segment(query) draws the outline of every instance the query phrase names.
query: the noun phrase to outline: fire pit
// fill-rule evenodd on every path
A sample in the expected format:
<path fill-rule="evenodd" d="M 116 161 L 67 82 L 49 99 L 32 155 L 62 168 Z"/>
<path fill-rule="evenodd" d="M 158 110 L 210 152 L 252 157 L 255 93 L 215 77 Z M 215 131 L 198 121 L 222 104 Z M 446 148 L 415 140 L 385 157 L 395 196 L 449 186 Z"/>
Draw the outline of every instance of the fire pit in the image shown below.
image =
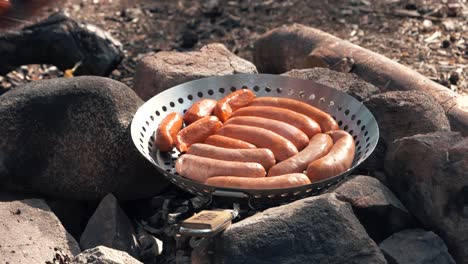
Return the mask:
<path fill-rule="evenodd" d="M 131 133 L 134 144 L 143 156 L 155 166 L 160 173 L 177 186 L 195 195 L 208 197 L 219 196 L 248 199 L 249 205 L 253 207 L 257 204 L 267 204 L 271 205 L 284 203 L 319 193 L 323 189 L 337 183 L 348 175 L 371 154 L 377 143 L 379 136 L 378 126 L 373 116 L 363 104 L 354 98 L 342 92 L 317 83 L 281 76 L 261 74 L 240 74 L 231 76 L 213 77 L 193 81 L 176 86 L 155 96 L 140 107 L 133 119 L 131 127 Z M 180 155 L 179 151 L 161 152 L 154 148 L 153 144 L 155 131 L 160 121 L 170 112 L 178 112 L 182 113 L 195 102 L 203 98 L 220 99 L 232 92 L 246 87 L 251 88 L 258 97 L 267 96 L 291 98 L 305 102 L 331 114 L 337 121 L 340 127 L 352 135 L 356 143 L 356 153 L 352 166 L 348 171 L 325 180 L 298 187 L 283 189 L 263 189 L 246 190 L 234 188 L 223 188 L 205 185 L 177 175 L 174 166 L 176 160 Z"/>

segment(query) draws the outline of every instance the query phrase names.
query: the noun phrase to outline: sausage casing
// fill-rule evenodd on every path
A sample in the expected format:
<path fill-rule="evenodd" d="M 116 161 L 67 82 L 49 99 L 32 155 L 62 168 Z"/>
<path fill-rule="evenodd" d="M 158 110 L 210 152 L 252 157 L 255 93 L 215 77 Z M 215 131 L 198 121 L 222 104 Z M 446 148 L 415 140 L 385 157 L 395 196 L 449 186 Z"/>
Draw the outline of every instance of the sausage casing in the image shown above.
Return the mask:
<path fill-rule="evenodd" d="M 203 183 L 210 177 L 221 175 L 232 175 L 246 177 L 265 177 L 265 170 L 259 163 L 230 161 L 222 161 L 215 159 L 201 157 L 189 154 L 184 154 L 177 159 L 175 166 L 177 173 L 189 179 Z"/>
<path fill-rule="evenodd" d="M 155 147 L 161 151 L 171 151 L 174 146 L 175 139 L 178 132 L 181 130 L 183 123 L 182 115 L 178 113 L 174 112 L 167 115 L 160 123 L 156 131 L 156 136 L 154 141 Z"/>
<path fill-rule="evenodd" d="M 355 152 L 355 145 L 353 137 L 345 131 L 341 130 L 335 130 L 327 132 L 332 138 L 334 142 L 333 146 L 330 150 L 328 154 L 321 158 L 312 162 L 308 165 L 306 174 L 312 182 L 319 181 L 334 176 L 338 175 L 344 172 L 350 168 L 352 164 L 354 158 Z"/>
<path fill-rule="evenodd" d="M 196 102 L 190 107 L 188 108 L 183 117 L 184 120 L 187 125 L 192 123 L 204 117 L 209 116 L 210 116 L 213 111 L 213 110 L 217 103 L 217 101 L 212 99 L 203 99 Z"/>
<path fill-rule="evenodd" d="M 205 141 L 209 136 L 214 134 L 216 130 L 220 128 L 222 124 L 217 117 L 213 116 L 208 116 L 198 120 L 186 127 L 181 130 L 177 135 L 175 141 L 175 145 L 177 149 L 181 152 L 185 152 L 192 144 L 197 143 L 201 143 Z"/>
<path fill-rule="evenodd" d="M 281 161 L 290 157 L 298 153 L 297 148 L 289 141 L 283 137 L 275 133 L 265 129 L 261 128 L 248 126 L 238 125 L 226 125 L 217 131 L 216 134 L 225 136 L 244 141 L 253 144 L 259 148 L 267 148 L 271 150 L 277 160 Z"/>
<path fill-rule="evenodd" d="M 268 106 L 284 108 L 303 114 L 316 121 L 320 126 L 322 132 L 326 132 L 332 130 L 338 130 L 339 128 L 337 123 L 331 115 L 315 107 L 303 102 L 296 100 L 287 98 L 271 97 L 260 97 L 253 100 L 251 104 L 253 106 Z"/>
<path fill-rule="evenodd" d="M 289 124 L 301 130 L 307 135 L 309 139 L 316 134 L 321 132 L 320 126 L 314 121 L 310 118 L 302 114 L 293 111 L 288 109 L 276 107 L 264 106 L 249 106 L 241 108 L 233 113 L 231 117 L 242 116 L 253 116 L 266 118 L 281 121 Z"/>
<path fill-rule="evenodd" d="M 310 163 L 324 156 L 329 152 L 333 145 L 333 141 L 331 137 L 326 134 L 321 133 L 312 137 L 308 146 L 297 154 L 283 161 L 278 163 L 271 168 L 268 172 L 268 177 L 291 173 L 301 173 L 305 171 Z"/>
<path fill-rule="evenodd" d="M 225 148 L 240 149 L 253 149 L 257 147 L 254 145 L 241 140 L 236 139 L 223 136 L 219 135 L 211 135 L 206 139 L 204 143 L 207 144 L 211 145 Z"/>
<path fill-rule="evenodd" d="M 271 131 L 285 138 L 290 141 L 296 146 L 298 150 L 301 150 L 308 145 L 309 139 L 306 134 L 299 129 L 287 123 L 280 121 L 272 119 L 265 118 L 252 116 L 238 116 L 228 119 L 223 125 L 233 124 L 240 125 L 244 125 L 258 127 L 266 129 Z"/>
<path fill-rule="evenodd" d="M 214 109 L 214 113 L 223 123 L 230 117 L 233 112 L 242 107 L 246 106 L 251 103 L 254 98 L 255 100 L 255 94 L 250 90 L 246 89 L 242 89 L 228 95 L 222 99 L 218 101 Z"/>
<path fill-rule="evenodd" d="M 287 188 L 296 187 L 312 183 L 311 182 L 310 179 L 305 175 L 301 173 L 292 173 L 294 174 L 289 174 L 272 177 L 255 178 L 251 178 L 231 176 L 218 176 L 212 177 L 206 180 L 205 184 L 213 186 L 222 187 L 232 188 L 251 189 L 280 189 Z"/>
<path fill-rule="evenodd" d="M 196 143 L 189 148 L 186 153 L 198 156 L 216 159 L 229 161 L 252 162 L 256 162 L 260 164 L 267 170 L 272 167 L 275 163 L 275 159 L 274 155 L 270 150 L 265 148 L 245 149 L 233 149 L 214 146 L 206 144 Z"/>

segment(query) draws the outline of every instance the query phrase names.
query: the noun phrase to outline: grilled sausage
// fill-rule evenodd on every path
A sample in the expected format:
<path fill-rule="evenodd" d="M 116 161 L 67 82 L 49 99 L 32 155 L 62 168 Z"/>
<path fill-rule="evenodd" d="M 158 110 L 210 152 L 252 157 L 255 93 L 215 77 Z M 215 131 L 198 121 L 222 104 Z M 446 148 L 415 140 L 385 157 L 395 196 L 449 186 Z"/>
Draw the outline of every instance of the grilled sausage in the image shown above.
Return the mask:
<path fill-rule="evenodd" d="M 220 128 L 222 124 L 217 117 L 213 116 L 208 116 L 198 120 L 181 130 L 177 135 L 175 141 L 175 145 L 177 149 L 181 152 L 185 152 L 192 144 L 197 143 L 201 143 L 205 141 L 210 135 L 214 134 L 216 130 Z"/>
<path fill-rule="evenodd" d="M 333 176 L 339 175 L 347 170 L 351 167 L 354 158 L 355 152 L 355 144 L 353 138 L 350 134 L 345 131 L 341 130 L 336 130 L 327 132 L 332 138 L 334 142 L 333 146 L 327 155 L 317 160 L 312 162 L 308 165 L 306 174 L 312 182 L 323 180 Z"/>
<path fill-rule="evenodd" d="M 233 117 L 227 120 L 224 125 L 232 124 L 239 125 L 244 125 L 258 127 L 266 129 L 278 134 L 288 140 L 296 146 L 298 150 L 302 150 L 310 142 L 306 134 L 297 128 L 284 122 L 260 117 L 246 116 L 236 116 L 238 117 Z"/>
<path fill-rule="evenodd" d="M 213 186 L 222 187 L 232 188 L 251 189 L 278 189 L 295 187 L 305 185 L 311 183 L 308 177 L 301 173 L 294 173 L 292 174 L 287 174 L 273 177 L 251 178 L 231 176 L 217 176 L 209 178 L 205 181 L 205 184 Z"/>
<path fill-rule="evenodd" d="M 303 150 L 297 154 L 273 166 L 268 172 L 268 177 L 291 173 L 301 173 L 305 171 L 307 167 L 311 162 L 323 157 L 329 152 L 333 145 L 333 141 L 331 137 L 326 134 L 321 133 L 314 136 L 310 141 L 309 145 Z"/>
<path fill-rule="evenodd" d="M 204 143 L 207 144 L 211 145 L 225 148 L 238 149 L 253 149 L 257 147 L 254 145 L 241 140 L 231 138 L 219 135 L 212 135 L 207 138 Z"/>
<path fill-rule="evenodd" d="M 238 125 L 226 125 L 217 131 L 216 134 L 225 136 L 245 141 L 249 143 L 253 144 L 259 148 L 267 148 L 271 150 L 277 160 L 281 161 L 290 157 L 298 153 L 297 148 L 289 141 L 283 137 L 277 134 L 266 129 L 248 126 Z"/>
<path fill-rule="evenodd" d="M 253 116 L 266 118 L 281 121 L 289 124 L 301 130 L 310 138 L 316 134 L 321 132 L 320 126 L 314 121 L 308 117 L 302 114 L 283 108 L 264 106 L 250 106 L 241 108 L 233 113 L 231 117 L 242 116 Z"/>
<path fill-rule="evenodd" d="M 297 100 L 285 98 L 269 97 L 261 97 L 253 100 L 251 104 L 253 106 L 268 106 L 284 108 L 303 114 L 307 116 L 317 122 L 320 126 L 322 132 L 326 132 L 332 130 L 338 130 L 339 126 L 338 125 L 331 115 L 315 107 L 303 102 Z"/>
<path fill-rule="evenodd" d="M 247 89 L 242 89 L 232 93 L 220 100 L 218 102 L 214 109 L 214 113 L 223 123 L 230 117 L 233 112 L 242 107 L 246 106 L 251 103 L 256 96 L 253 92 Z"/>
<path fill-rule="evenodd" d="M 167 115 L 161 122 L 158 127 L 156 131 L 156 137 L 154 141 L 155 146 L 161 151 L 169 151 L 173 148 L 175 140 L 177 134 L 181 129 L 183 124 L 182 115 L 178 113 L 174 112 Z"/>
<path fill-rule="evenodd" d="M 265 148 L 245 149 L 233 149 L 214 146 L 206 144 L 196 143 L 189 148 L 186 153 L 198 156 L 216 159 L 229 161 L 252 162 L 256 162 L 260 164 L 267 170 L 272 167 L 275 163 L 275 158 L 271 150 Z"/>
<path fill-rule="evenodd" d="M 217 101 L 212 99 L 202 99 L 202 100 L 195 102 L 185 113 L 183 118 L 186 124 L 187 125 L 188 125 L 204 117 L 211 115 L 212 112 L 217 103 Z"/>
<path fill-rule="evenodd" d="M 210 177 L 221 175 L 231 175 L 247 177 L 265 177 L 265 170 L 259 163 L 249 162 L 224 161 L 187 154 L 185 154 L 177 159 L 175 166 L 177 172 L 181 175 L 192 180 L 204 183 Z"/>

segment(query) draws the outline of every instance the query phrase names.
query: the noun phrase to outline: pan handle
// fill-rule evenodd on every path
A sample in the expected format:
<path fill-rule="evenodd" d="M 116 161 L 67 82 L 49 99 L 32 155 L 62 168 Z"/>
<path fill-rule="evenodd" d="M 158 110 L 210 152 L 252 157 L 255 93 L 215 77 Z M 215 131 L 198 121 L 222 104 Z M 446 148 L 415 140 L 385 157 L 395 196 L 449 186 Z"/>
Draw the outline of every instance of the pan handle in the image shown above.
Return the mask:
<path fill-rule="evenodd" d="M 243 192 L 230 191 L 220 190 L 216 190 L 212 192 L 212 195 L 221 196 L 231 197 L 238 198 L 248 198 L 249 196 L 249 195 Z"/>

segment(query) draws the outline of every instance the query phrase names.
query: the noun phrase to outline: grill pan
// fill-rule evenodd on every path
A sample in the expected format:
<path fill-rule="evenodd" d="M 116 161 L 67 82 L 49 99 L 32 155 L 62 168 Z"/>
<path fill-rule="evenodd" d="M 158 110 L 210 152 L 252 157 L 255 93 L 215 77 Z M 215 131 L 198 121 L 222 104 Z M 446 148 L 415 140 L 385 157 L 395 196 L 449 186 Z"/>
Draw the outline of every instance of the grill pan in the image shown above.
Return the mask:
<path fill-rule="evenodd" d="M 379 131 L 377 123 L 370 111 L 359 101 L 347 94 L 327 86 L 310 81 L 283 76 L 263 74 L 237 74 L 218 77 L 210 77 L 181 84 L 156 95 L 139 108 L 132 121 L 131 128 L 132 139 L 139 152 L 162 174 L 170 181 L 182 189 L 198 196 L 204 196 L 210 199 L 214 196 L 222 196 L 248 199 L 250 205 L 259 204 L 281 204 L 319 193 L 323 189 L 337 183 L 348 175 L 372 153 L 378 143 Z M 356 144 L 356 154 L 351 168 L 347 171 L 331 178 L 300 187 L 277 189 L 253 189 L 223 188 L 205 185 L 183 177 L 177 174 L 174 167 L 176 159 L 181 155 L 176 149 L 170 152 L 161 152 L 153 147 L 155 132 L 158 125 L 167 114 L 174 112 L 184 113 L 193 103 L 203 98 L 220 99 L 232 92 L 244 88 L 249 88 L 259 97 L 265 96 L 290 98 L 308 103 L 332 115 L 337 121 L 341 129 L 347 131 L 354 137 Z"/>

